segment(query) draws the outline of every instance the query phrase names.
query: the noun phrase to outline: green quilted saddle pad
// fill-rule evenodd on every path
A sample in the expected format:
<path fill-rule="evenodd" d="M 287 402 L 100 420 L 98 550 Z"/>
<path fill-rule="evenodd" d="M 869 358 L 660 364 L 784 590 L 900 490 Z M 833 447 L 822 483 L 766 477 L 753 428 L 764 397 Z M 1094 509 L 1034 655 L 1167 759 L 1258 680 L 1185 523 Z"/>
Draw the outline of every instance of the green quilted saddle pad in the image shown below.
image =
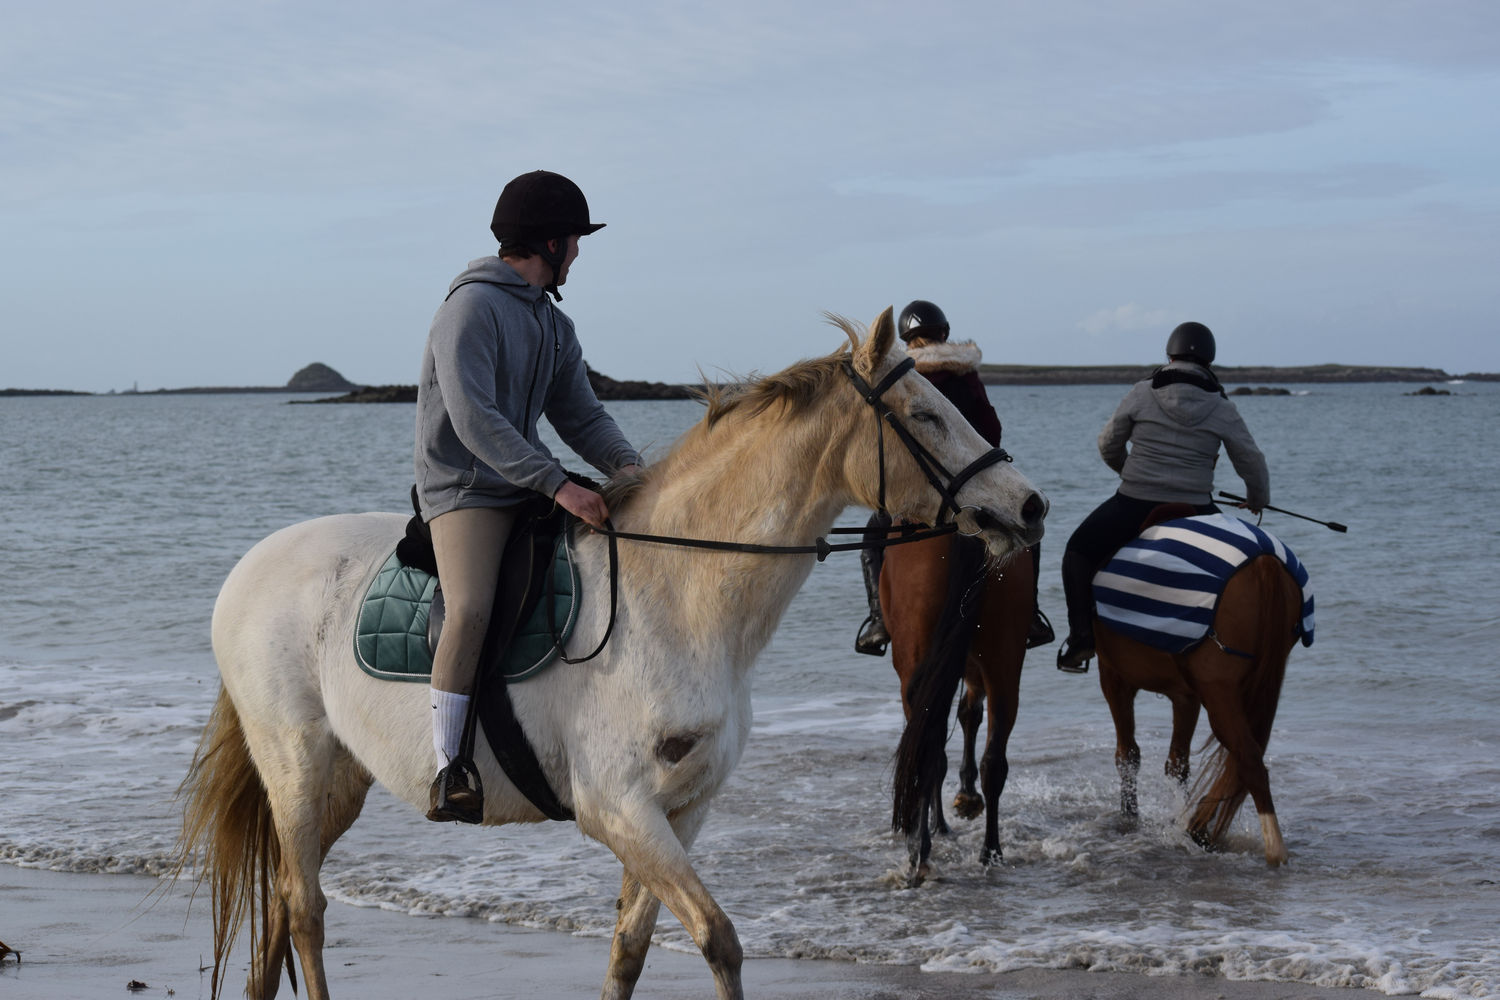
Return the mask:
<path fill-rule="evenodd" d="M 427 639 L 430 608 L 438 579 L 422 570 L 401 564 L 393 550 L 376 575 L 361 604 L 355 630 L 354 649 L 358 664 L 368 674 L 381 679 L 427 683 L 431 678 L 432 661 Z M 556 658 L 560 648 L 550 633 L 545 594 L 528 617 L 518 628 L 509 649 L 503 654 L 501 668 L 506 678 L 514 683 L 536 675 Z M 576 623 L 578 584 L 577 572 L 564 536 L 558 539 L 550 569 L 552 577 L 552 618 L 561 641 L 568 639 Z"/>

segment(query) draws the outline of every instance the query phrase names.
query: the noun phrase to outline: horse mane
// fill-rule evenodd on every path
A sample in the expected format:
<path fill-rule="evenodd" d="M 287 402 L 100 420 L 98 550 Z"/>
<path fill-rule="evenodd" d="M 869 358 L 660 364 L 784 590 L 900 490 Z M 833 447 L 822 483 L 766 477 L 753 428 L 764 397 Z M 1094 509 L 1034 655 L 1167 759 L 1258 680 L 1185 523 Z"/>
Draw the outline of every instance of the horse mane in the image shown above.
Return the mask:
<path fill-rule="evenodd" d="M 777 373 L 767 376 L 742 378 L 723 385 L 704 384 L 702 394 L 708 408 L 703 425 L 710 427 L 737 410 L 745 410 L 749 416 L 756 416 L 776 404 L 784 404 L 789 415 L 795 415 L 817 399 L 836 375 L 842 362 L 868 333 L 861 324 L 837 314 L 824 313 L 828 322 L 845 333 L 850 343 L 825 356 L 800 361 Z"/>
<path fill-rule="evenodd" d="M 779 372 L 767 376 L 751 375 L 731 378 L 728 382 L 715 383 L 705 377 L 695 394 L 706 406 L 705 416 L 678 439 L 667 455 L 634 475 L 615 475 L 601 487 L 601 492 L 610 509 L 616 509 L 653 480 L 662 466 L 691 443 L 701 440 L 717 424 L 733 414 L 742 413 L 748 418 L 756 416 L 777 405 L 784 406 L 787 417 L 794 416 L 806 410 L 836 382 L 843 362 L 868 334 L 864 325 L 837 314 L 824 313 L 827 322 L 843 332 L 849 343 L 826 355 L 797 362 Z"/>

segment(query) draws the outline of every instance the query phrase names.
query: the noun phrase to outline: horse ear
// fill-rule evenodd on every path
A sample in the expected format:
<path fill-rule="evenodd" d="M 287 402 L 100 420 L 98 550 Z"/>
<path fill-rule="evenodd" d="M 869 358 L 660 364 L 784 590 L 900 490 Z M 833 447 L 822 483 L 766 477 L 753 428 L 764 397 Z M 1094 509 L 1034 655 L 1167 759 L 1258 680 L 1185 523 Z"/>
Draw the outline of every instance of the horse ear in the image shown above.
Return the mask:
<path fill-rule="evenodd" d="M 856 369 L 864 378 L 871 379 L 893 347 L 895 339 L 893 307 L 888 306 L 873 323 L 865 340 L 856 351 L 854 362 Z"/>

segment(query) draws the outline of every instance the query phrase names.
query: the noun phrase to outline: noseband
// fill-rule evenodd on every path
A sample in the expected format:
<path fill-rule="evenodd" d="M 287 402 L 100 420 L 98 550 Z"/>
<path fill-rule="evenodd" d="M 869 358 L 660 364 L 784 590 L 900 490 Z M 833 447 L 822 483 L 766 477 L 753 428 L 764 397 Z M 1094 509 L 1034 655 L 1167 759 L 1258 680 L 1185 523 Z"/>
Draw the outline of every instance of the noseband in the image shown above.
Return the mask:
<path fill-rule="evenodd" d="M 889 425 L 943 501 L 935 523 L 940 526 L 951 509 L 955 517 L 964 509 L 958 501 L 957 494 L 969 480 L 984 469 L 1001 462 L 1011 461 L 1012 457 L 1004 449 L 997 446 L 984 453 L 955 474 L 949 473 L 935 456 L 917 440 L 896 414 L 883 400 L 884 393 L 915 366 L 915 360 L 909 357 L 896 365 L 872 388 L 855 370 L 851 360 L 842 361 L 842 368 L 864 400 L 874 409 L 877 421 L 879 481 L 878 510 L 886 514 L 884 428 Z M 977 533 L 977 524 L 973 531 L 962 532 L 966 534 Z"/>

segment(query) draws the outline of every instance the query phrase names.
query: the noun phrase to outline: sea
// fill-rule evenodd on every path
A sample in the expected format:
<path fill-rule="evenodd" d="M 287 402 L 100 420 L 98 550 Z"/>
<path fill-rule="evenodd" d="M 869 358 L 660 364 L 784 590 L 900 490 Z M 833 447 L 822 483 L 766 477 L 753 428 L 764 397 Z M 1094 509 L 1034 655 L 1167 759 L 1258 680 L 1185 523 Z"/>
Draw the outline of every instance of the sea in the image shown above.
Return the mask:
<path fill-rule="evenodd" d="M 1113 728 L 1095 676 L 1059 673 L 1053 645 L 1028 655 L 1000 815 L 1005 864 L 981 869 L 982 822 L 961 822 L 934 846 L 935 877 L 915 889 L 905 884 L 905 845 L 889 831 L 891 760 L 903 719 L 890 660 L 855 654 L 852 643 L 865 609 L 857 556 L 836 554 L 815 568 L 760 660 L 753 677 L 755 722 L 747 749 L 691 853 L 703 878 L 735 923 L 748 955 L 904 964 L 945 971 L 1003 971 L 1037 967 L 1297 983 L 1437 998 L 1500 997 L 1500 525 L 1494 506 L 1500 496 L 1500 383 L 1454 383 L 1420 397 L 1406 384 L 1303 385 L 1234 400 L 1270 462 L 1274 504 L 1346 530 L 1271 511 L 1262 520 L 1308 567 L 1316 602 L 1316 644 L 1293 649 L 1267 760 L 1291 862 L 1276 871 L 1265 866 L 1255 814 L 1247 803 L 1221 852 L 1205 854 L 1182 833 L 1183 793 L 1162 774 L 1171 722 L 1168 702 L 1146 693 L 1137 700 L 1143 761 L 1139 823 L 1120 821 Z M 408 511 L 414 410 L 410 405 L 292 405 L 292 395 L 129 395 L 0 398 L 0 863 L 87 873 L 166 873 L 181 818 L 176 794 L 219 686 L 208 627 L 218 585 L 249 546 L 283 525 L 340 511 Z M 360 819 L 331 851 L 322 878 L 332 899 L 404 913 L 548 928 L 597 938 L 607 951 L 620 872 L 611 854 L 567 824 L 485 829 L 432 824 L 376 786 Z M 1123 386 L 989 387 L 1017 465 L 1050 498 L 1040 603 L 1059 627 L 1065 617 L 1058 567 L 1067 535 L 1116 485 L 1096 452 L 1096 435 L 1125 390 Z M 661 454 L 703 411 L 693 400 L 612 403 L 625 433 L 648 454 Z M 695 951 L 677 920 L 663 914 L 657 947 Z M 1243 491 L 1226 459 L 1219 464 L 1217 488 Z M 850 510 L 839 523 L 861 525 L 866 513 Z"/>

